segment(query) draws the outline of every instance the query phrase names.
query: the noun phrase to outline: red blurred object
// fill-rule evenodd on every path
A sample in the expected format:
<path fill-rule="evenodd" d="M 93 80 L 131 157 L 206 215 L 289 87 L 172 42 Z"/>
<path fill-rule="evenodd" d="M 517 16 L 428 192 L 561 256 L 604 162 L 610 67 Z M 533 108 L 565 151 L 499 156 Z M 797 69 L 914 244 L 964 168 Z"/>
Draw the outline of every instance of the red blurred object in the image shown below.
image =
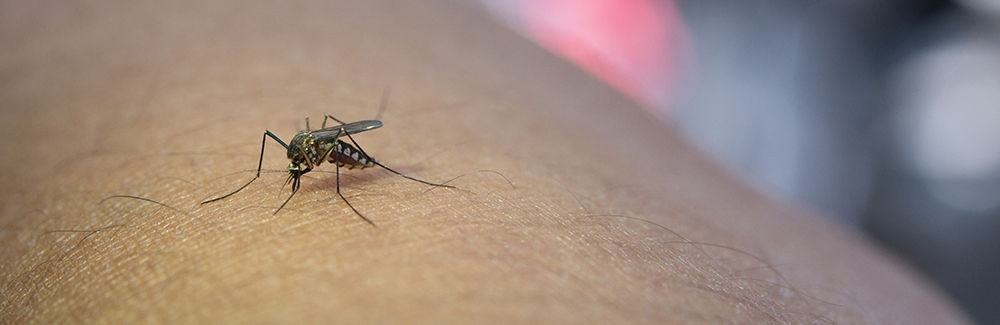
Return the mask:
<path fill-rule="evenodd" d="M 664 110 L 667 106 L 677 73 L 676 65 L 677 44 L 684 44 L 679 12 L 673 2 L 665 0 L 523 0 L 518 3 L 517 13 L 527 36 L 551 51 L 567 59 L 621 91 L 649 109 Z"/>

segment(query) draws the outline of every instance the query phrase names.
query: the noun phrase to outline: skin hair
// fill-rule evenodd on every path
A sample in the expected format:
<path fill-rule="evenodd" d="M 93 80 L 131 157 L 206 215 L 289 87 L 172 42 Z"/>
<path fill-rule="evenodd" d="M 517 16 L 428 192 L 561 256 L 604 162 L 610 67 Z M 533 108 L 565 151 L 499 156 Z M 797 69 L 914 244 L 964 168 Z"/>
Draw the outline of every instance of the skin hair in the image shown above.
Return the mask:
<path fill-rule="evenodd" d="M 245 1 L 238 2 L 14 1 L 0 4 L 0 131 L 4 142 L 0 162 L 0 323 L 622 323 L 705 324 L 736 323 L 961 324 L 970 322 L 949 300 L 911 269 L 860 236 L 796 208 L 766 199 L 735 181 L 691 148 L 672 130 L 600 82 L 506 30 L 465 1 L 388 2 L 374 1 Z M 405 175 L 461 188 L 433 188 L 377 168 L 340 172 L 342 194 L 378 227 L 361 220 L 335 193 L 334 165 L 329 163 L 303 177 L 300 191 L 278 214 L 273 213 L 288 195 L 285 151 L 273 141 L 266 146 L 263 176 L 238 194 L 203 206 L 200 202 L 232 191 L 254 176 L 264 129 L 287 140 L 303 126 L 303 118 L 329 114 L 348 122 L 375 117 L 384 87 L 392 89 L 381 128 L 353 136 L 366 153 Z"/>

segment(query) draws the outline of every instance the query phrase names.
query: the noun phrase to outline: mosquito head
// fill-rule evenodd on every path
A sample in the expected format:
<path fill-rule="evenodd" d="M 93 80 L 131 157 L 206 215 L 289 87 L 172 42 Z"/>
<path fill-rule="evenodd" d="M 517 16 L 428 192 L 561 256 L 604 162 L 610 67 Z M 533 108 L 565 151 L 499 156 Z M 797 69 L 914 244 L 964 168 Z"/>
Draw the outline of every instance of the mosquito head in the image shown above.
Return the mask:
<path fill-rule="evenodd" d="M 290 175 L 290 177 L 293 177 L 298 178 L 299 177 L 307 171 L 301 167 L 302 163 L 298 162 L 293 159 L 293 161 L 289 164 L 288 169 L 288 171 Z"/>
<path fill-rule="evenodd" d="M 308 167 L 303 168 L 301 163 L 293 162 L 289 164 L 288 169 L 289 174 L 288 179 L 286 182 L 286 185 L 291 182 L 295 186 L 294 184 L 298 183 L 301 176 L 309 171 Z"/>

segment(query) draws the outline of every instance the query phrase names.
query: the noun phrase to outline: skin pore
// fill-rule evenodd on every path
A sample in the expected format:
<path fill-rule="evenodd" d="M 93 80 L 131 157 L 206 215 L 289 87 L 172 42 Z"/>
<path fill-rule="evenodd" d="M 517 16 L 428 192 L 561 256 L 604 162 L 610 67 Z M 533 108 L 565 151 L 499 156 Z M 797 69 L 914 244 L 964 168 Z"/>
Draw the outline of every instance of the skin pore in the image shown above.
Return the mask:
<path fill-rule="evenodd" d="M 860 237 L 803 212 L 760 197 L 708 163 L 670 130 L 613 90 L 497 25 L 466 2 L 293 1 L 289 2 L 75 2 L 7 1 L 1 6 L 0 121 L 4 142 L 0 173 L 0 323 L 662 323 L 695 324 L 741 323 L 956 324 L 969 322 L 946 298 L 908 268 Z M 232 191 L 253 177 L 265 128 L 288 142 L 310 116 L 314 124 L 327 113 L 347 122 L 374 118 L 385 86 L 392 90 L 381 128 L 353 136 L 367 153 L 405 175 L 462 189 L 433 188 L 376 168 L 341 172 L 340 185 L 346 198 L 378 227 L 363 221 L 337 196 L 333 163 L 303 175 L 301 190 L 280 212 L 274 212 L 288 195 L 285 149 L 268 139 L 262 177 L 240 193 L 207 205 L 200 202 Z"/>

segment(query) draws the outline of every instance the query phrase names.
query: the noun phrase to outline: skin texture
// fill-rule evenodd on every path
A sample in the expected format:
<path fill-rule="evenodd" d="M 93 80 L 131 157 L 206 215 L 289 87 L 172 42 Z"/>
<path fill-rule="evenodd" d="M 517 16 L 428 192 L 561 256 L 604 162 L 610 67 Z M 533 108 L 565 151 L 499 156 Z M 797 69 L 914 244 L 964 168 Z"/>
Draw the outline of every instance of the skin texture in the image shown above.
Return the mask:
<path fill-rule="evenodd" d="M 801 211 L 766 200 L 731 179 L 686 145 L 676 134 L 617 93 L 496 24 L 465 2 L 387 3 L 367 1 L 165 3 L 7 1 L 0 4 L 0 98 L 3 147 L 0 162 L 0 323 L 660 323 L 664 324 L 781 323 L 961 324 L 967 318 L 914 272 L 861 237 Z M 301 190 L 281 212 L 273 213 L 289 193 L 284 173 L 267 173 L 238 195 L 202 206 L 199 202 L 231 191 L 252 178 L 265 128 L 288 141 L 310 116 L 314 127 L 326 112 L 348 122 L 375 117 L 384 87 L 392 90 L 381 128 L 354 136 L 366 152 L 398 171 L 432 182 L 446 181 L 463 189 L 432 188 L 377 169 L 342 171 L 340 186 L 351 203 L 378 227 L 365 223 L 336 196 L 332 163 L 305 175 Z M 280 171 L 287 167 L 284 149 L 269 139 L 263 167 Z"/>

